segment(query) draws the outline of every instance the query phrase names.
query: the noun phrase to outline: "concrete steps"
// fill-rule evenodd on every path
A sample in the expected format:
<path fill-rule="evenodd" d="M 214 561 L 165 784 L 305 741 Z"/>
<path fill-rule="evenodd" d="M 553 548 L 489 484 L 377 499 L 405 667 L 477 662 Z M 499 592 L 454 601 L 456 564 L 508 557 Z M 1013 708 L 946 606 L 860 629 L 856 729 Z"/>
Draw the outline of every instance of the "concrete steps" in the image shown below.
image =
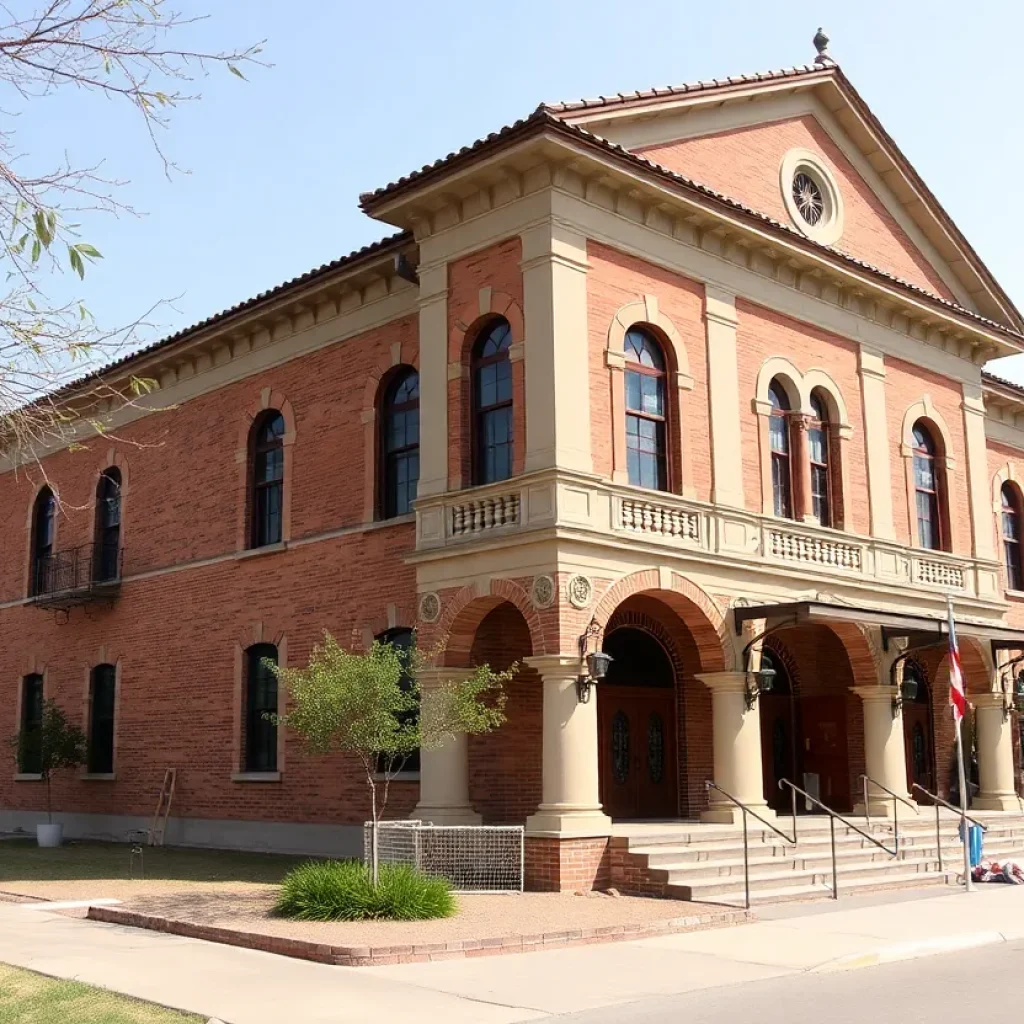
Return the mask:
<path fill-rule="evenodd" d="M 704 902 L 742 904 L 744 896 L 743 830 L 736 826 L 705 826 L 682 823 L 615 837 L 612 843 L 612 884 L 622 891 Z M 941 869 L 932 809 L 923 807 L 920 817 L 900 819 L 898 855 L 893 856 L 853 829 L 836 822 L 836 858 L 840 893 L 894 886 L 940 884 L 962 872 L 962 849 L 957 835 L 958 817 L 948 813 L 941 818 Z M 828 818 L 803 818 L 798 821 L 796 845 L 785 842 L 768 829 L 749 829 L 748 840 L 751 901 L 759 903 L 828 897 L 832 890 L 831 842 Z M 988 826 L 984 847 L 985 859 L 1024 859 L 1024 815 L 978 815 Z M 856 824 L 893 850 L 896 838 L 890 825 L 857 819 Z M 783 818 L 779 825 L 788 832 L 792 821 Z"/>

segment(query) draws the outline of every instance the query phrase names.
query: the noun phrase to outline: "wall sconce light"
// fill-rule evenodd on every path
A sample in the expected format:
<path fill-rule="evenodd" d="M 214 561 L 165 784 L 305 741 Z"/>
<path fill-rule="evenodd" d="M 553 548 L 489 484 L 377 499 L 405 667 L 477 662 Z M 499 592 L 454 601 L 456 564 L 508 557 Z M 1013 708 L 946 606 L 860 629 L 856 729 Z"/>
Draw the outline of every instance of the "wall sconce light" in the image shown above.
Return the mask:
<path fill-rule="evenodd" d="M 585 669 L 577 679 L 576 686 L 578 703 L 589 703 L 591 695 L 591 688 L 606 677 L 608 670 L 613 659 L 611 655 L 599 650 L 587 650 L 601 633 L 602 629 L 595 616 L 591 621 L 584 632 L 578 639 L 578 645 L 581 664 Z"/>
<path fill-rule="evenodd" d="M 744 695 L 746 710 L 752 710 L 760 695 L 773 691 L 777 671 L 769 666 L 761 668 L 758 672 L 747 673 Z M 749 685 L 752 676 L 755 685 Z"/>
<path fill-rule="evenodd" d="M 909 676 L 904 678 L 899 688 L 897 688 L 892 700 L 892 716 L 894 719 L 902 713 L 904 702 L 913 701 L 918 697 L 919 685 L 918 680 L 913 676 Z"/>

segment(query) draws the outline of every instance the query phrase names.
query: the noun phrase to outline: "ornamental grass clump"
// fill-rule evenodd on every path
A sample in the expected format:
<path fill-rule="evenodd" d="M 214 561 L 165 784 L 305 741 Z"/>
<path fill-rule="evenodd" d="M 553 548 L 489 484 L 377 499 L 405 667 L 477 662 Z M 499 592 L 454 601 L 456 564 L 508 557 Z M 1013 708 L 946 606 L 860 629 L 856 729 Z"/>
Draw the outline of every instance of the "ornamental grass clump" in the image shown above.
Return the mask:
<path fill-rule="evenodd" d="M 357 861 L 310 861 L 297 866 L 283 880 L 275 911 L 278 915 L 292 919 L 316 921 L 394 920 L 399 921 L 425 920 L 452 916 L 458 908 L 447 880 L 425 875 L 406 865 L 380 864 L 378 882 L 375 886 L 367 866 Z"/>

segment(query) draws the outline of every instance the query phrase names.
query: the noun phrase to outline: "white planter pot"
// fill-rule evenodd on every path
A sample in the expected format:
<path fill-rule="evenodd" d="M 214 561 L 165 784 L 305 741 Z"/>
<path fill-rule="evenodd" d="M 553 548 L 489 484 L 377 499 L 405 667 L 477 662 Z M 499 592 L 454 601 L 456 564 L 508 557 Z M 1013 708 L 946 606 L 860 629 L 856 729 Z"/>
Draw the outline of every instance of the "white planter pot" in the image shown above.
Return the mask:
<path fill-rule="evenodd" d="M 39 847 L 46 848 L 54 848 L 62 846 L 62 836 L 63 826 L 59 823 L 51 824 L 37 824 L 37 843 Z"/>

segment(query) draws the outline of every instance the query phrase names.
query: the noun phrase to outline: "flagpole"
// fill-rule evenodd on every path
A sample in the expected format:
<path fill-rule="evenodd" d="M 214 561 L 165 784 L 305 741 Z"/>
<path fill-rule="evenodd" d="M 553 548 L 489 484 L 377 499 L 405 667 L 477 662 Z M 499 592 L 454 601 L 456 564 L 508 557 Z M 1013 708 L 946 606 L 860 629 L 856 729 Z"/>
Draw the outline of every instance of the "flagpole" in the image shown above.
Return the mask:
<path fill-rule="evenodd" d="M 968 792 L 966 780 L 962 720 L 956 713 L 955 709 L 951 707 L 955 725 L 957 746 L 961 815 L 960 833 L 962 838 L 965 892 L 974 892 L 970 860 L 970 840 L 967 817 Z M 947 594 L 947 603 L 948 621 L 952 646 L 953 628 L 953 598 Z"/>

